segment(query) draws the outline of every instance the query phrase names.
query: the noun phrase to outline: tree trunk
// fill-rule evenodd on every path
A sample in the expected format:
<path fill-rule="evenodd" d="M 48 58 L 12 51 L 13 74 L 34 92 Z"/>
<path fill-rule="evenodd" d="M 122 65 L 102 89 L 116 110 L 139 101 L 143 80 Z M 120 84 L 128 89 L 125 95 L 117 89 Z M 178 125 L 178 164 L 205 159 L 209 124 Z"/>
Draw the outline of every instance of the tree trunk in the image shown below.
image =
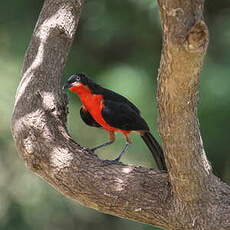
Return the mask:
<path fill-rule="evenodd" d="M 213 175 L 205 154 L 199 129 L 197 111 L 199 76 L 208 43 L 208 31 L 202 16 L 204 0 L 199 0 L 158 0 L 160 10 L 163 33 L 163 49 L 158 81 L 158 105 L 160 117 L 159 121 L 160 131 L 163 141 L 168 170 L 168 174 L 155 170 L 125 165 L 120 163 L 110 164 L 100 160 L 71 139 L 66 129 L 66 107 L 67 101 L 61 89 L 61 79 L 67 56 L 73 40 L 80 16 L 83 0 L 45 0 L 42 10 L 25 57 L 22 80 L 18 88 L 12 120 L 12 131 L 18 150 L 30 169 L 40 176 L 60 192 L 84 205 L 106 213 L 162 227 L 166 229 L 186 229 L 215 230 L 230 229 L 230 188 Z"/>

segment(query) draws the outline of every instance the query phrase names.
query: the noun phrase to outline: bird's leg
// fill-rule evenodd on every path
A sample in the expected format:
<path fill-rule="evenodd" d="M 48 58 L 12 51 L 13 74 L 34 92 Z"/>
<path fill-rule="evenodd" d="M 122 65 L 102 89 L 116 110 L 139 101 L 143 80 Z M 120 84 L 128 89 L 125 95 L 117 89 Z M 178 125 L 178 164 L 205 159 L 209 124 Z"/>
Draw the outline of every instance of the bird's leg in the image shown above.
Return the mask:
<path fill-rule="evenodd" d="M 113 143 L 114 143 L 115 139 L 115 135 L 114 132 L 110 131 L 112 132 L 109 132 L 109 141 L 105 143 L 102 144 L 90 149 L 92 151 L 94 151 L 98 149 L 109 145 Z"/>
<path fill-rule="evenodd" d="M 117 161 L 118 162 L 122 156 L 127 150 L 129 146 L 132 142 L 128 136 L 129 135 L 125 135 L 126 139 L 126 143 L 119 155 L 114 161 Z"/>

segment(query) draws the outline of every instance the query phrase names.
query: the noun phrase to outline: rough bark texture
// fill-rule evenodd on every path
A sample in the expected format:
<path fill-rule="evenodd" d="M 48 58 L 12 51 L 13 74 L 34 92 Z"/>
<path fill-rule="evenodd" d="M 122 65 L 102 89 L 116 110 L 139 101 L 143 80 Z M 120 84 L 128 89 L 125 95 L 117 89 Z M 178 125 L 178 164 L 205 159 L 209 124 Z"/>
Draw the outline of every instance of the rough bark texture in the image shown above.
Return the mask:
<path fill-rule="evenodd" d="M 83 0 L 45 0 L 42 10 L 26 55 L 23 70 L 23 78 L 18 88 L 12 122 L 12 131 L 18 150 L 30 169 L 39 175 L 63 194 L 87 206 L 103 212 L 163 227 L 167 229 L 202 229 L 215 230 L 230 229 L 230 188 L 213 175 L 204 151 L 197 118 L 197 108 L 199 76 L 208 41 L 208 30 L 202 18 L 203 0 L 159 0 L 163 32 L 163 49 L 159 76 L 158 99 L 160 132 L 163 139 L 169 174 L 163 173 L 156 170 L 119 164 L 111 164 L 104 162 L 72 140 L 66 129 L 66 99 L 61 90 L 61 78 L 68 53 L 73 40 L 80 16 Z"/>

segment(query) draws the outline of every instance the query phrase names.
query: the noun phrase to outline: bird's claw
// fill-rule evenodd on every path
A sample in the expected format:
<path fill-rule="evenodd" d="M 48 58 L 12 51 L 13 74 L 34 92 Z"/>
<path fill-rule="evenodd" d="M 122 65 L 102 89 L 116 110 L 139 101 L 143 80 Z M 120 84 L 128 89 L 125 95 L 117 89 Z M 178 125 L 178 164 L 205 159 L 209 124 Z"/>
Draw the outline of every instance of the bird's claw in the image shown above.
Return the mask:
<path fill-rule="evenodd" d="M 95 154 L 95 153 L 93 149 L 87 147 L 83 147 L 82 150 L 85 151 L 90 152 L 94 154 Z"/>
<path fill-rule="evenodd" d="M 91 152 L 95 152 L 96 149 L 94 148 L 88 148 Z"/>
<path fill-rule="evenodd" d="M 90 151 L 90 148 L 86 147 L 82 147 L 82 150 L 85 151 Z"/>
<path fill-rule="evenodd" d="M 110 165 L 111 164 L 120 164 L 122 163 L 118 161 L 120 160 L 116 158 L 117 159 L 111 160 L 103 160 L 103 163 Z"/>

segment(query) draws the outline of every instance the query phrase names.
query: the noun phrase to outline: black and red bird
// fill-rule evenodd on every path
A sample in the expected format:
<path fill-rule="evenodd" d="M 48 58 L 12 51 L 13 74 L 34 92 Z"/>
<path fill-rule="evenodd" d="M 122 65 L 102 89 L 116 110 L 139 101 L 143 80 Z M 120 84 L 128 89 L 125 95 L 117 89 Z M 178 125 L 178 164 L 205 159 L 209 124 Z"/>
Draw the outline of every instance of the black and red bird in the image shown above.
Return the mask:
<path fill-rule="evenodd" d="M 131 142 L 129 135 L 132 131 L 138 132 L 152 153 L 157 165 L 160 170 L 166 170 L 164 155 L 161 147 L 152 135 L 147 124 L 143 118 L 141 117 L 139 109 L 132 103 L 127 99 L 121 95 L 110 90 L 102 87 L 94 82 L 90 79 L 83 73 L 78 73 L 69 77 L 67 84 L 63 88 L 67 88 L 71 91 L 78 95 L 82 103 L 82 106 L 80 110 L 80 114 L 82 119 L 87 125 L 95 127 L 102 128 L 109 132 L 109 141 L 96 147 L 92 149 L 93 151 L 111 144 L 115 141 L 115 132 L 120 132 L 124 135 L 126 139 L 126 143 L 124 147 L 119 155 L 114 161 L 119 161 L 121 157 L 126 151 L 128 147 Z"/>

